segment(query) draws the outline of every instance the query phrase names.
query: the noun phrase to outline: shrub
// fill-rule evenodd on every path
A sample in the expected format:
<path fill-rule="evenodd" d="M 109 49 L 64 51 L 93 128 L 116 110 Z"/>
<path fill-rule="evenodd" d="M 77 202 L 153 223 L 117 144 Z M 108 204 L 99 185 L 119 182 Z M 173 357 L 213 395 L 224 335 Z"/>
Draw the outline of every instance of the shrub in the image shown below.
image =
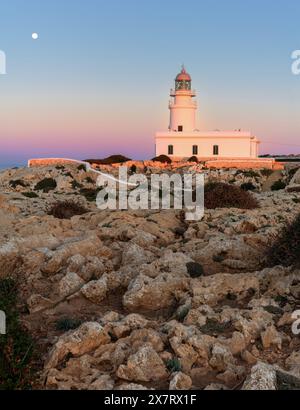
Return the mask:
<path fill-rule="evenodd" d="M 199 161 L 197 157 L 195 156 L 193 156 L 189 158 L 188 161 L 189 162 L 195 163 L 199 163 Z"/>
<path fill-rule="evenodd" d="M 86 183 L 93 184 L 94 182 L 94 181 L 91 177 L 87 176 L 89 177 L 86 177 L 85 181 Z"/>
<path fill-rule="evenodd" d="M 69 177 L 73 179 L 74 178 L 72 174 L 70 173 L 72 172 L 66 172 L 64 175 L 64 176 Z"/>
<path fill-rule="evenodd" d="M 28 184 L 21 180 L 11 180 L 9 183 L 10 186 L 15 189 L 17 186 L 26 187 L 28 186 Z"/>
<path fill-rule="evenodd" d="M 34 343 L 30 336 L 21 324 L 19 319 L 19 315 L 17 309 L 17 285 L 13 279 L 8 278 L 0 280 L 0 309 L 6 313 L 6 335 L 0 335 L 0 390 L 30 389 L 33 374 L 32 363 L 34 347 Z"/>
<path fill-rule="evenodd" d="M 260 177 L 260 174 L 256 171 L 249 169 L 251 170 L 238 170 L 236 174 L 242 174 L 245 176 L 243 177 L 249 178 L 253 178 Z"/>
<path fill-rule="evenodd" d="M 59 219 L 69 219 L 76 215 L 80 215 L 84 214 L 88 212 L 83 206 L 73 201 L 59 201 L 52 205 L 48 211 L 48 215 L 51 215 Z"/>
<path fill-rule="evenodd" d="M 274 171 L 271 169 L 265 168 L 260 171 L 262 175 L 262 176 L 269 177 L 273 174 Z"/>
<path fill-rule="evenodd" d="M 292 223 L 284 227 L 267 250 L 266 257 L 266 264 L 269 268 L 277 265 L 288 266 L 293 266 L 300 267 L 300 213 Z"/>
<path fill-rule="evenodd" d="M 168 156 L 164 155 L 160 155 L 160 156 L 153 158 L 152 161 L 157 162 L 171 164 L 172 162 L 172 161 Z"/>
<path fill-rule="evenodd" d="M 188 262 L 186 265 L 188 273 L 192 278 L 196 278 L 204 275 L 204 271 L 202 265 L 198 263 L 194 262 Z"/>
<path fill-rule="evenodd" d="M 135 164 L 133 164 L 130 168 L 129 172 L 131 173 L 129 174 L 135 174 L 137 170 L 137 168 Z"/>
<path fill-rule="evenodd" d="M 100 188 L 95 189 L 81 188 L 80 190 L 80 194 L 84 196 L 88 202 L 92 202 L 96 201 L 97 196 L 100 190 Z"/>
<path fill-rule="evenodd" d="M 78 166 L 77 169 L 79 171 L 86 171 L 86 166 L 83 164 L 82 164 Z"/>
<path fill-rule="evenodd" d="M 282 180 L 281 180 L 274 182 L 275 183 L 271 186 L 271 190 L 273 191 L 276 191 L 285 189 L 286 185 L 287 184 L 282 181 Z"/>
<path fill-rule="evenodd" d="M 288 171 L 289 178 L 292 179 L 300 168 L 298 167 L 294 167 L 296 168 L 293 168 Z"/>
<path fill-rule="evenodd" d="M 190 307 L 186 306 L 182 306 L 184 307 L 179 308 L 176 314 L 176 318 L 179 322 L 183 322 L 186 317 L 188 314 L 190 310 Z"/>
<path fill-rule="evenodd" d="M 107 158 L 103 159 L 91 159 L 85 160 L 85 162 L 94 163 L 100 165 L 108 165 L 122 163 L 127 162 L 132 160 L 122 155 L 118 154 L 119 155 L 113 155 Z"/>
<path fill-rule="evenodd" d="M 205 206 L 207 209 L 226 208 L 253 209 L 258 208 L 258 202 L 249 192 L 244 190 L 237 186 L 224 183 L 209 183 L 205 185 Z"/>
<path fill-rule="evenodd" d="M 247 183 L 243 183 L 241 186 L 241 190 L 242 189 L 245 191 L 252 191 L 256 190 L 256 187 L 252 184 L 254 183 L 248 182 Z"/>
<path fill-rule="evenodd" d="M 166 365 L 168 369 L 171 373 L 176 372 L 182 371 L 181 370 L 182 367 L 180 361 L 176 358 L 174 358 L 172 359 L 167 360 Z"/>
<path fill-rule="evenodd" d="M 34 192 L 23 192 L 22 195 L 28 198 L 38 198 L 39 196 Z"/>
<path fill-rule="evenodd" d="M 73 190 L 74 188 L 74 190 L 78 188 L 82 188 L 82 184 L 79 183 L 75 180 L 73 180 L 71 184 L 72 188 Z"/>
<path fill-rule="evenodd" d="M 65 331 L 74 330 L 78 328 L 82 323 L 82 321 L 78 319 L 64 318 L 63 319 L 59 319 L 56 323 L 56 330 L 61 331 Z"/>
<path fill-rule="evenodd" d="M 46 178 L 37 183 L 34 189 L 35 190 L 41 190 L 45 193 L 47 193 L 52 190 L 54 190 L 57 186 L 57 185 L 56 181 L 52 178 Z"/>

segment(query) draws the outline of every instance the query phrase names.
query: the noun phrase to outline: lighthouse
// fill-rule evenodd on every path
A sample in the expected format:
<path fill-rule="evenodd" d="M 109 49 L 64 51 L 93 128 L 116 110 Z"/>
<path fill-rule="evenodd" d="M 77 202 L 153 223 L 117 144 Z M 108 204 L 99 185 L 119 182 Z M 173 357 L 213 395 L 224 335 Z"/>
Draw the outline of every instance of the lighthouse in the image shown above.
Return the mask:
<path fill-rule="evenodd" d="M 195 131 L 196 127 L 196 117 L 197 103 L 193 98 L 197 96 L 195 90 L 192 90 L 192 82 L 191 77 L 186 71 L 183 65 L 181 72 L 177 76 L 175 80 L 175 89 L 171 89 L 170 95 L 173 99 L 169 102 L 170 118 L 169 130 L 176 132 L 187 132 Z"/>
<path fill-rule="evenodd" d="M 180 72 L 175 79 L 175 88 L 170 91 L 171 101 L 169 102 L 170 118 L 168 130 L 156 133 L 155 142 L 155 147 L 156 156 L 165 155 L 169 156 L 174 161 L 180 161 L 196 157 L 198 160 L 207 161 L 213 161 L 213 163 L 232 165 L 233 161 L 241 161 L 258 160 L 258 149 L 260 142 L 251 132 L 240 130 L 239 124 L 234 131 L 200 131 L 196 124 L 196 115 L 198 106 L 195 98 L 197 93 L 192 87 L 192 80 L 190 75 L 183 66 Z"/>

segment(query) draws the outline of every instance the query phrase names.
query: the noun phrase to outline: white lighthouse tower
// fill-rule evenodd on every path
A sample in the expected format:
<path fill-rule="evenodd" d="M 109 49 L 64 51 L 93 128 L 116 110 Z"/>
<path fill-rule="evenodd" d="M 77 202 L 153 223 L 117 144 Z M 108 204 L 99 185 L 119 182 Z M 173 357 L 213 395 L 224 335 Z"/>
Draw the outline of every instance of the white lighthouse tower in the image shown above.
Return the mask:
<path fill-rule="evenodd" d="M 177 76 L 175 80 L 175 89 L 172 89 L 170 95 L 172 99 L 169 103 L 170 119 L 168 131 L 156 132 L 156 156 L 165 155 L 169 156 L 174 161 L 179 161 L 191 158 L 196 156 L 200 160 L 218 162 L 219 165 L 221 161 L 228 166 L 228 160 L 230 159 L 229 166 L 235 160 L 247 161 L 258 158 L 258 154 L 259 140 L 248 131 L 234 130 L 236 131 L 198 131 L 196 124 L 197 103 L 195 99 L 197 93 L 192 88 L 192 82 L 191 77 L 186 71 L 183 66 L 181 71 Z"/>
<path fill-rule="evenodd" d="M 181 72 L 177 76 L 175 80 L 175 89 L 172 89 L 170 95 L 174 99 L 169 103 L 170 115 L 170 121 L 169 130 L 177 132 L 188 132 L 195 131 L 196 125 L 196 118 L 197 102 L 193 99 L 196 95 L 195 90 L 192 90 L 191 83 L 191 78 L 183 66 Z"/>

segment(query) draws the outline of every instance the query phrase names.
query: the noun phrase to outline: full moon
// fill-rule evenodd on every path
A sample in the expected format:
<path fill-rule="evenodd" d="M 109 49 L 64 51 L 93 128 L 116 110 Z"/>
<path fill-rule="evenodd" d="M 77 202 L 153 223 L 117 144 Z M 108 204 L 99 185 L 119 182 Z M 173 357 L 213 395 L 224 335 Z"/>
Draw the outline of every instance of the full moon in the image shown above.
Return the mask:
<path fill-rule="evenodd" d="M 32 39 L 37 40 L 39 37 L 38 33 L 32 33 Z"/>

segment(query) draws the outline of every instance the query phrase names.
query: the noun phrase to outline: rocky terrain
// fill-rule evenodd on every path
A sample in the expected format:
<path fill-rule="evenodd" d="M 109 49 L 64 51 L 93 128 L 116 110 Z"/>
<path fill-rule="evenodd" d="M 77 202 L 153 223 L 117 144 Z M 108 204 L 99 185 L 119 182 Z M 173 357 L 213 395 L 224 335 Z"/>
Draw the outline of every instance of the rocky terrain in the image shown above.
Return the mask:
<path fill-rule="evenodd" d="M 10 278 L 17 282 L 19 319 L 34 341 L 34 376 L 31 387 L 38 389 L 128 390 L 133 389 L 203 389 L 212 390 L 235 389 L 285 389 L 300 388 L 300 336 L 292 333 L 293 313 L 300 308 L 300 271 L 290 266 L 265 267 L 265 252 L 280 230 L 300 214 L 300 171 L 287 169 L 279 176 L 286 189 L 272 191 L 267 189 L 270 172 L 233 170 L 201 170 L 201 166 L 184 164 L 177 171 L 204 172 L 208 181 L 222 181 L 240 186 L 247 183 L 260 206 L 252 210 L 225 208 L 206 210 L 203 221 L 186 223 L 180 211 L 99 211 L 95 203 L 97 175 L 75 165 L 4 170 L 0 174 L 0 281 Z M 48 214 L 52 204 L 74 200 L 88 211 L 68 219 L 60 219 Z M 174 171 L 174 167 L 135 163 L 136 168 L 147 174 Z M 117 166 L 102 166 L 103 171 L 117 174 Z"/>

